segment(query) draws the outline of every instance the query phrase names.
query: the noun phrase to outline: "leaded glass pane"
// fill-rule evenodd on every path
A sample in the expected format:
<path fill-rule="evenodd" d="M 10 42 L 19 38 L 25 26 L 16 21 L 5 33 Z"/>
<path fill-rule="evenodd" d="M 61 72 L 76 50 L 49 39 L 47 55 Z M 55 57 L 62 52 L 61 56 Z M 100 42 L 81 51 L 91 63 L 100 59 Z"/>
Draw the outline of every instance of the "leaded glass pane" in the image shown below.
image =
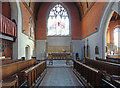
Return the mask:
<path fill-rule="evenodd" d="M 69 19 L 68 14 L 66 10 L 61 4 L 58 4 L 54 6 L 51 10 L 49 14 L 47 27 L 48 29 L 48 36 L 65 36 L 69 35 Z"/>

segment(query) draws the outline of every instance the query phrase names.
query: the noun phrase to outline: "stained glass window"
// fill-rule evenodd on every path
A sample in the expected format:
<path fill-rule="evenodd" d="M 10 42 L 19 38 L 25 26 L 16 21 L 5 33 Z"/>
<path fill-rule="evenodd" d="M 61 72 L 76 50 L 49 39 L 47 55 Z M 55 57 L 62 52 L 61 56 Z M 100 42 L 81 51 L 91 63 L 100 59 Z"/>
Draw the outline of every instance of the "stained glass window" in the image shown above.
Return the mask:
<path fill-rule="evenodd" d="M 69 19 L 68 14 L 65 8 L 60 4 L 56 4 L 50 11 L 48 19 L 47 27 L 48 29 L 48 34 L 46 35 L 51 36 L 65 36 L 69 35 Z"/>
<path fill-rule="evenodd" d="M 29 19 L 29 25 L 30 33 L 30 37 L 34 39 L 34 22 L 31 16 Z"/>
<path fill-rule="evenodd" d="M 114 44 L 117 48 L 118 50 L 118 46 L 119 42 L 118 44 L 119 40 L 118 42 L 119 36 L 119 34 L 120 28 L 118 27 L 114 29 Z"/>

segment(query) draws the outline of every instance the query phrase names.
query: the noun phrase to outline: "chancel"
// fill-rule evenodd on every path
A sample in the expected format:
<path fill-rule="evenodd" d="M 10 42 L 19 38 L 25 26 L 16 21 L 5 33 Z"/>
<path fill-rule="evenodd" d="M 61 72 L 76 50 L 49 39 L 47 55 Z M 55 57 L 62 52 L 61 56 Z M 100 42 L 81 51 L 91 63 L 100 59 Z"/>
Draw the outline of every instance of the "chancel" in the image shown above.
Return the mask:
<path fill-rule="evenodd" d="M 70 2 L 66 0 L 57 2 L 59 0 L 45 1 L 41 2 L 36 0 L 1 0 L 0 3 L 0 87 L 4 88 L 19 88 L 26 87 L 24 88 L 32 87 L 36 88 L 47 87 L 74 87 L 93 88 L 97 87 L 110 88 L 120 88 L 120 2 L 116 0 L 105 1 L 95 0 L 74 0 L 74 2 Z"/>

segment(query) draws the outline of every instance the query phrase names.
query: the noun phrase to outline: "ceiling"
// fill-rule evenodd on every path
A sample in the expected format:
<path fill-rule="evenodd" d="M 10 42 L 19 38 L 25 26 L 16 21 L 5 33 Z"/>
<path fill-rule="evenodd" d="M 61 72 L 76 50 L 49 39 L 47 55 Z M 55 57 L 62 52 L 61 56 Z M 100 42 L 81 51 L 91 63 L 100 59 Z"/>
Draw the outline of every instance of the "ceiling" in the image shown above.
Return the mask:
<path fill-rule="evenodd" d="M 111 20 L 112 21 L 116 21 L 120 20 L 120 15 L 115 12 L 114 12 L 112 17 Z"/>
<path fill-rule="evenodd" d="M 81 20 L 84 15 L 85 17 L 86 12 L 87 13 L 94 3 L 95 2 L 73 2 L 77 8 L 79 12 L 80 20 Z M 40 7 L 44 2 L 36 2 L 38 3 L 34 2 L 26 2 L 26 3 L 30 8 L 33 13 L 34 11 L 35 18 L 36 16 L 37 17 L 38 11 Z M 37 18 L 36 18 L 36 19 L 37 19 Z"/>

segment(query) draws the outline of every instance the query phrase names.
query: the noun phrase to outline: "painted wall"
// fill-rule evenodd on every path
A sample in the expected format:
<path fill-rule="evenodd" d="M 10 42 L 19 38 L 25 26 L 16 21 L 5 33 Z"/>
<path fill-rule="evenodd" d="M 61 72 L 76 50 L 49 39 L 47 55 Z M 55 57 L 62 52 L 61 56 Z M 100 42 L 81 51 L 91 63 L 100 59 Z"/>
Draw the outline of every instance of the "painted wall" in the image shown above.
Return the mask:
<path fill-rule="evenodd" d="M 44 56 L 45 58 L 46 48 L 46 40 L 36 40 L 36 52 L 35 56 L 36 54 L 36 59 L 40 60 L 44 60 L 45 59 Z"/>
<path fill-rule="evenodd" d="M 22 28 L 18 30 L 18 58 L 25 57 L 26 55 L 25 56 L 26 51 L 25 53 L 25 49 L 28 45 L 30 48 L 30 57 L 33 56 L 34 46 L 34 40 L 30 38 L 30 37 L 23 33 L 22 34 L 22 29 L 24 28 Z M 21 21 L 24 19 L 22 13 L 21 12 L 21 8 L 19 8 L 20 10 L 18 14 L 22 14 L 21 15 L 19 19 L 21 19 L 22 16 L 22 20 L 20 20 L 20 22 L 23 22 L 22 24 L 25 24 L 23 21 Z M 30 23 L 25 23 L 27 24 L 28 24 Z M 23 26 L 24 25 L 20 26 L 23 27 Z M 19 5 L 20 5 L 20 4 L 19 3 Z M 25 7 L 25 9 L 26 9 L 26 8 Z"/>
<path fill-rule="evenodd" d="M 12 8 L 12 13 L 14 13 L 12 16 L 13 19 L 14 17 L 17 21 L 17 28 L 18 32 L 17 30 L 18 34 L 17 32 L 17 38 L 13 45 L 13 59 L 20 59 L 21 57 L 25 57 L 26 55 L 25 56 L 26 51 L 25 53 L 25 48 L 28 46 L 30 46 L 30 57 L 33 56 L 34 46 L 34 40 L 33 40 L 28 36 L 23 33 L 22 32 L 23 28 L 23 24 L 24 24 L 22 20 L 23 19 L 22 16 L 20 3 L 18 2 L 14 3 L 16 2 L 11 2 L 11 6 L 13 9 Z"/>
<path fill-rule="evenodd" d="M 82 53 L 83 53 L 82 49 L 81 45 L 82 47 L 82 41 L 80 40 L 72 40 L 72 46 L 71 50 L 73 51 L 72 54 L 74 60 L 76 58 L 75 54 L 76 55 L 77 52 L 79 54 L 79 58 L 82 59 Z"/>
<path fill-rule="evenodd" d="M 49 46 L 70 46 L 71 41 L 71 37 L 47 37 L 47 40 L 46 40 L 48 44 L 46 45 Z"/>
<path fill-rule="evenodd" d="M 84 53 L 83 52 L 84 52 L 84 45 L 85 45 L 85 52 L 86 52 L 86 54 L 87 54 L 87 45 L 89 45 L 89 57 L 90 59 L 95 59 L 95 57 L 101 57 L 102 58 L 102 44 L 101 43 L 102 42 L 102 39 L 101 39 L 101 33 L 100 32 L 97 32 L 87 37 L 81 41 L 82 43 L 81 42 L 82 46 L 81 46 L 81 51 L 82 51 L 82 58 L 84 57 Z M 99 49 L 99 54 L 95 54 L 95 47 L 98 46 Z M 89 41 L 87 42 L 87 40 Z M 87 56 L 87 55 L 86 56 Z"/>

